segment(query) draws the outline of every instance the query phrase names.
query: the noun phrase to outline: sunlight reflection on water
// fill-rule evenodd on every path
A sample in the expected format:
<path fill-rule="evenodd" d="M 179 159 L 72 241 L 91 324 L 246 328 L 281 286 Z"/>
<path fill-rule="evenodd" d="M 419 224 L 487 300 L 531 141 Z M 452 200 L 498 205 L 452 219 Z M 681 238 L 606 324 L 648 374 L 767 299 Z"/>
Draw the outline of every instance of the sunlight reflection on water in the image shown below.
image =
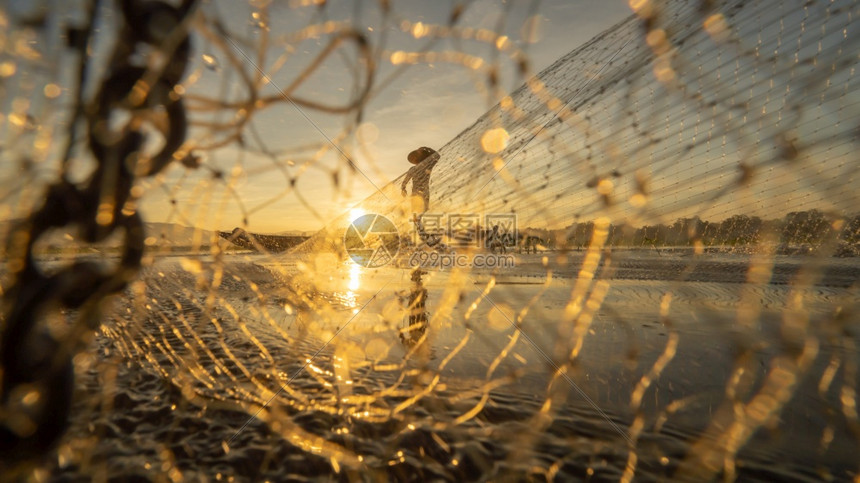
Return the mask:
<path fill-rule="evenodd" d="M 356 299 L 357 294 L 356 292 L 361 286 L 362 267 L 354 263 L 350 263 L 348 281 L 347 286 L 348 290 L 346 293 L 344 298 L 347 306 L 353 309 L 354 314 L 358 312 L 358 305 Z"/>

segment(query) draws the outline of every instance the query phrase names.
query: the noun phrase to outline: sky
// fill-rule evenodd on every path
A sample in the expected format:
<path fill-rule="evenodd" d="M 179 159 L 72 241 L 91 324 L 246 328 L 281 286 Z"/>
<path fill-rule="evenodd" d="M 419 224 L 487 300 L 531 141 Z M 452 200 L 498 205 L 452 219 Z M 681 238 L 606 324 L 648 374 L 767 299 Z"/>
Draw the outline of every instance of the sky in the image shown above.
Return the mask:
<path fill-rule="evenodd" d="M 257 233 L 316 232 L 407 171 L 406 155 L 420 145 L 440 149 L 531 76 L 633 14 L 626 1 L 513 0 L 436 1 L 202 0 L 192 31 L 193 57 L 181 87 L 191 123 L 187 139 L 203 163 L 196 170 L 174 163 L 156 177 L 141 180 L 139 209 L 146 220 L 229 231 L 238 225 Z M 704 19 L 696 42 L 686 43 L 679 60 L 684 90 L 662 88 L 647 42 L 624 45 L 609 53 L 607 37 L 567 66 L 563 89 L 585 88 L 592 79 L 587 61 L 609 66 L 616 53 L 636 45 L 646 58 L 626 51 L 617 62 L 653 61 L 624 85 L 596 96 L 590 122 L 605 136 L 632 149 L 649 134 L 674 132 L 653 148 L 654 162 L 639 155 L 641 172 L 661 171 L 654 183 L 666 204 L 653 208 L 668 217 L 697 215 L 716 220 L 753 209 L 772 217 L 797 209 L 854 210 L 857 193 L 849 187 L 855 168 L 852 124 L 860 101 L 854 67 L 843 53 L 857 50 L 857 27 L 848 11 L 832 12 L 823 4 L 801 10 L 750 3 L 731 23 L 746 51 L 716 44 Z M 64 27 L 82 25 L 84 0 L 56 3 L 14 0 L 0 7 L 0 220 L 18 217 L 40 201 L 45 185 L 57 179 L 74 93 L 72 75 L 77 64 L 63 37 Z M 547 190 L 542 195 L 566 197 L 551 203 L 566 223 L 583 212 L 600 208 L 594 193 L 576 184 L 579 176 L 589 180 L 604 167 L 600 156 L 577 164 L 573 174 L 537 165 L 589 155 L 588 141 L 566 122 L 558 139 L 570 144 L 548 143 L 555 153 L 532 162 L 531 155 L 511 153 L 525 174 L 565 176 L 564 193 Z M 121 21 L 115 2 L 101 2 L 89 64 L 88 99 L 103 80 Z M 95 164 L 80 129 L 68 172 L 72 181 L 85 181 Z M 722 102 L 722 108 L 747 112 L 727 124 L 712 110 L 682 97 L 689 89 Z M 740 193 L 731 187 L 741 166 L 757 165 L 758 192 Z M 781 163 L 783 146 L 796 140 L 806 156 L 791 163 Z M 476 169 L 448 170 L 450 187 L 465 186 Z M 661 150 L 679 149 L 696 138 L 700 149 L 666 160 Z M 157 149 L 160 138 L 149 126 L 149 149 Z M 629 188 L 637 181 L 631 168 L 622 170 Z M 342 109 L 364 93 L 360 109 Z M 680 25 L 679 30 L 698 29 L 697 22 Z M 518 68 L 521 58 L 528 61 L 525 74 Z M 640 106 L 628 114 L 624 101 Z M 639 119 L 652 131 L 640 134 Z M 629 29 L 614 32 L 633 40 Z M 542 152 L 534 142 L 528 152 Z M 460 13 L 450 29 L 452 12 Z M 690 201 L 704 195 L 706 204 Z M 472 161 L 470 168 L 487 167 Z"/>
<path fill-rule="evenodd" d="M 381 87 L 364 107 L 360 122 L 352 116 L 334 115 L 282 101 L 254 113 L 252 123 L 256 136 L 246 129 L 244 149 L 235 144 L 203 155 L 207 168 L 195 172 L 175 165 L 162 177 L 147 184 L 147 194 L 140 206 L 147 220 L 175 222 L 225 231 L 244 224 L 256 232 L 315 231 L 407 170 L 406 154 L 420 146 L 441 147 L 483 115 L 501 97 L 523 84 L 514 61 L 496 47 L 520 50 L 528 57 L 532 75 L 632 13 L 625 1 L 518 1 L 478 0 L 465 6 L 457 26 L 464 28 L 457 34 L 443 34 L 425 50 L 450 56 L 445 59 L 423 59 L 411 65 L 397 64 L 397 52 L 419 52 L 434 40 L 433 27 L 446 25 L 456 1 L 393 1 L 389 21 L 384 24 L 377 2 L 328 2 L 324 11 L 315 6 L 296 6 L 303 2 L 272 3 L 262 28 L 254 7 L 238 2 L 216 0 L 201 7 L 207 19 L 220 18 L 236 38 L 235 45 L 195 38 L 195 67 L 187 93 L 211 97 L 241 99 L 246 98 L 225 51 L 239 59 L 251 76 L 263 72 L 270 78 L 263 94 L 275 95 L 288 88 L 331 39 L 322 33 L 297 42 L 296 38 L 308 25 L 350 27 L 366 35 L 375 51 L 374 84 Z M 293 93 L 298 97 L 336 105 L 346 104 L 363 85 L 356 47 L 345 42 Z M 487 92 L 487 75 L 463 64 L 499 65 L 499 90 Z M 347 126 L 357 127 L 352 137 L 339 143 L 357 168 L 351 171 L 332 143 Z M 270 47 L 261 64 L 256 50 L 266 30 Z M 507 36 L 502 42 L 497 36 L 481 41 L 453 37 L 481 37 L 480 28 Z M 319 148 L 329 151 L 303 170 L 302 166 Z M 225 181 L 211 181 L 212 169 L 226 173 Z M 276 156 L 261 155 L 257 139 Z M 235 110 L 210 118 L 230 121 Z M 471 55 L 465 62 L 450 55 L 458 52 Z M 295 147 L 312 145 L 312 150 L 296 154 Z M 208 114 L 191 111 L 196 119 L 210 119 Z M 206 129 L 196 129 L 192 134 L 205 137 Z M 288 55 L 279 70 L 278 57 Z"/>

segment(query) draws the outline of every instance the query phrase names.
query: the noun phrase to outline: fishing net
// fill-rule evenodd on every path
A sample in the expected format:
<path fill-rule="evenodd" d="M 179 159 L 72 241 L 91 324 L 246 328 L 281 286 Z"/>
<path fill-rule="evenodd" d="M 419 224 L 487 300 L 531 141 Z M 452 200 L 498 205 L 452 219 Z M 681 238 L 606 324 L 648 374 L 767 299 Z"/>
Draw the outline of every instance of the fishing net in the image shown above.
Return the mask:
<path fill-rule="evenodd" d="M 810 480 L 858 478 L 858 275 L 860 271 L 860 192 L 856 189 L 860 132 L 859 31 L 856 2 L 630 1 L 622 20 L 536 73 L 542 20 L 574 5 L 465 2 L 427 9 L 396 2 L 125 2 L 13 3 L 0 9 L 0 147 L 3 317 L 0 472 L 11 479 L 136 477 L 149 480 L 409 479 Z M 470 87 L 470 96 L 424 99 L 421 90 L 454 79 Z M 466 105 L 486 107 L 471 125 L 455 126 Z M 450 142 L 424 149 L 431 130 L 449 131 Z M 386 137 L 415 127 L 414 140 Z"/>

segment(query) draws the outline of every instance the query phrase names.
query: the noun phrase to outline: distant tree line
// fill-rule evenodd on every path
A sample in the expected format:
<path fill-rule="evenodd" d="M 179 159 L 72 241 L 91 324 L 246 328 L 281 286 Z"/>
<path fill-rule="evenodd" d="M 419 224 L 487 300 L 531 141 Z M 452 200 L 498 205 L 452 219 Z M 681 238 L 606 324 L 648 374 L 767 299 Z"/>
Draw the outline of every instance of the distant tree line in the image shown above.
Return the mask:
<path fill-rule="evenodd" d="M 790 212 L 783 219 L 765 220 L 759 217 L 739 214 L 719 222 L 705 221 L 698 217 L 676 219 L 671 225 L 661 224 L 636 227 L 624 224 L 610 226 L 606 245 L 634 247 L 650 246 L 659 247 L 682 247 L 700 244 L 705 247 L 719 248 L 729 251 L 747 251 L 764 243 L 775 243 L 777 252 L 786 253 L 804 253 L 828 247 L 838 256 L 860 256 L 860 214 L 847 217 L 837 217 L 818 210 Z M 583 248 L 588 246 L 592 238 L 594 227 L 593 221 L 570 225 L 562 230 L 556 230 L 545 239 L 554 239 L 555 244 L 563 244 L 571 248 Z"/>

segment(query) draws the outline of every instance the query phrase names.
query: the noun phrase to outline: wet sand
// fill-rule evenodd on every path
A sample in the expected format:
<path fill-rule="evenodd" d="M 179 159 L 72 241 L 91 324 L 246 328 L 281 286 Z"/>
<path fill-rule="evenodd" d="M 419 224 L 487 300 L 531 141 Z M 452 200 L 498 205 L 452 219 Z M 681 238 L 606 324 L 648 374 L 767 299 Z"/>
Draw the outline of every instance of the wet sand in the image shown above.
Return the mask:
<path fill-rule="evenodd" d="M 735 475 L 746 481 L 849 479 L 858 475 L 859 427 L 847 408 L 846 392 L 858 386 L 857 261 L 834 260 L 839 283 L 826 283 L 827 266 L 801 288 L 781 265 L 809 266 L 808 261 L 778 263 L 770 284 L 743 284 L 749 259 L 722 254 L 690 267 L 678 257 L 618 254 L 610 279 L 607 271 L 577 290 L 578 271 L 557 266 L 555 277 L 547 281 L 541 255 L 519 256 L 517 269 L 503 273 L 432 271 L 423 277 L 429 324 L 419 345 L 404 344 L 398 335 L 404 327 L 403 297 L 415 288 L 408 269 L 365 269 L 327 258 L 314 260 L 236 256 L 223 263 L 223 273 L 201 259 L 164 258 L 145 271 L 146 297 L 128 295 L 117 302 L 117 315 L 96 339 L 93 356 L 79 361 L 75 417 L 59 452 L 45 463 L 51 475 L 64 479 L 136 475 L 148 480 L 168 475 L 207 480 L 310 479 L 570 479 L 619 480 L 634 456 L 636 480 L 721 477 L 724 470 L 708 471 L 713 448 L 739 419 L 733 415 L 743 407 L 752 415 L 783 373 L 795 376 L 786 403 L 756 425 L 737 453 Z M 802 369 L 791 364 L 808 354 L 810 360 Z M 579 307 L 568 307 L 572 296 L 583 296 Z M 711 271 L 716 281 L 701 281 Z M 566 262 L 577 267 L 576 253 Z M 681 273 L 667 268 L 682 263 Z"/>

